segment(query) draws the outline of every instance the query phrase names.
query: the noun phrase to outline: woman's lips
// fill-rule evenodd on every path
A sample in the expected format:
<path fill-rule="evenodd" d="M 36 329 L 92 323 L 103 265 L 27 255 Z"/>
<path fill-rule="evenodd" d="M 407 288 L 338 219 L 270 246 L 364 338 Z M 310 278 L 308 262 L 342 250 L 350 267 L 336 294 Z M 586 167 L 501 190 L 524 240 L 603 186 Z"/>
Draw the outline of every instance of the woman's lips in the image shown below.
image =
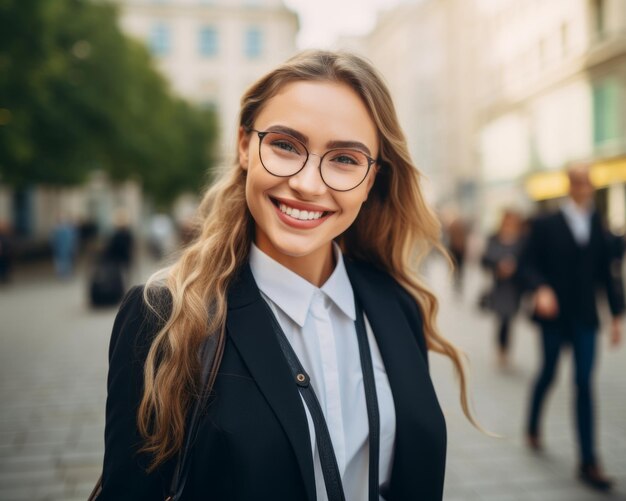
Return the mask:
<path fill-rule="evenodd" d="M 320 206 L 308 204 L 292 202 L 287 203 L 283 200 L 269 197 L 280 220 L 290 227 L 301 229 L 309 229 L 317 227 L 327 220 L 335 211 L 329 211 Z M 304 215 L 307 219 L 301 218 Z M 286 212 L 291 212 L 291 215 Z"/>
<path fill-rule="evenodd" d="M 292 208 L 303 210 L 311 211 L 328 212 L 335 212 L 325 207 L 320 205 L 307 203 L 289 199 L 271 196 L 269 196 L 270 200 L 276 205 L 282 203 Z"/>

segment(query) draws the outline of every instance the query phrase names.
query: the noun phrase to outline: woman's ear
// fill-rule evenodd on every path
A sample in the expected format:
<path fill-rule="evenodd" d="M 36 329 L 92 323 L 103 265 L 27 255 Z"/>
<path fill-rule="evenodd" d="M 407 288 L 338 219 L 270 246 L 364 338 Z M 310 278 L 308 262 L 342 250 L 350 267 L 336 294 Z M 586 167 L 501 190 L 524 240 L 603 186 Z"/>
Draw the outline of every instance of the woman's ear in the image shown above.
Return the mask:
<path fill-rule="evenodd" d="M 247 132 L 243 126 L 240 126 L 238 133 L 238 145 L 239 165 L 243 170 L 247 170 L 248 166 L 249 156 L 249 144 L 251 135 Z"/>

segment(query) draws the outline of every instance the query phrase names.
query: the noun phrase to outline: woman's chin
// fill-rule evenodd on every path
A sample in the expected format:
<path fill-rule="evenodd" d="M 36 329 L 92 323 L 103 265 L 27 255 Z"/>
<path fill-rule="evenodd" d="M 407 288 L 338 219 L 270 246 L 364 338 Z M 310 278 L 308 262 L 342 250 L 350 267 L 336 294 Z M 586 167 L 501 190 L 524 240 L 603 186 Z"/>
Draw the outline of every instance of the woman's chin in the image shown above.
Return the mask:
<path fill-rule="evenodd" d="M 268 238 L 263 241 L 257 240 L 256 244 L 261 250 L 275 259 L 280 262 L 281 257 L 289 259 L 294 259 L 305 258 L 316 254 L 323 255 L 331 250 L 331 244 L 332 240 L 322 241 L 310 239 L 310 236 L 303 236 L 285 235 L 281 234 L 274 238 Z"/>

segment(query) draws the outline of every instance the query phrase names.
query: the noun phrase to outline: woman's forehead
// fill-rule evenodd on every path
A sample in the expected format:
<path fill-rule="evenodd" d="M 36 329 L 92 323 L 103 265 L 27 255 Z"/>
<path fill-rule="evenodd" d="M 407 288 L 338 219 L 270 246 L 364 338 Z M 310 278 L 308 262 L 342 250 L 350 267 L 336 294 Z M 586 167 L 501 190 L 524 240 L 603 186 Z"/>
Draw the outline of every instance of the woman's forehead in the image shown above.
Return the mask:
<path fill-rule="evenodd" d="M 347 84 L 327 81 L 297 81 L 286 84 L 265 103 L 255 121 L 255 127 L 262 128 L 278 125 L 283 125 L 299 131 L 313 141 L 322 136 L 327 140 L 358 140 L 374 148 L 377 144 L 378 132 L 369 110 L 359 95 Z"/>

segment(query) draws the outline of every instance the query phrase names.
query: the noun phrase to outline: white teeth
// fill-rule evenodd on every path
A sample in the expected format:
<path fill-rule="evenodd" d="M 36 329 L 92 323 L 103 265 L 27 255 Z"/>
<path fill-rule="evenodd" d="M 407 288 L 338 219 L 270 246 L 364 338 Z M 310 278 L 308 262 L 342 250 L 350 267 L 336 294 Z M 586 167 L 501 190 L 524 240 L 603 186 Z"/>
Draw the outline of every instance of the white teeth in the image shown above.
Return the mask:
<path fill-rule="evenodd" d="M 279 208 L 282 212 L 296 219 L 301 220 L 313 220 L 321 218 L 324 212 L 318 211 L 313 211 L 301 210 L 290 207 L 283 203 L 279 203 Z"/>

